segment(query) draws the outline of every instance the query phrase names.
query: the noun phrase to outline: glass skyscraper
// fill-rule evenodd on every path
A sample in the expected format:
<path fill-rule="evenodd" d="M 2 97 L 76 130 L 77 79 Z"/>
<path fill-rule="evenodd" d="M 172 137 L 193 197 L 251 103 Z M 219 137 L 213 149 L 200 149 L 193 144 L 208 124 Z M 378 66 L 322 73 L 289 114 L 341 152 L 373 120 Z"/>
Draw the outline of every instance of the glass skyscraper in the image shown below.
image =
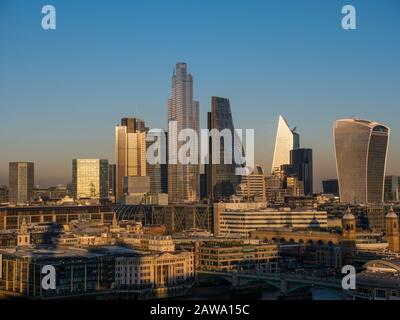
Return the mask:
<path fill-rule="evenodd" d="M 100 159 L 73 159 L 72 169 L 73 189 L 73 197 L 76 199 L 86 198 L 95 199 L 107 199 L 109 192 L 109 169 L 108 160 Z"/>
<path fill-rule="evenodd" d="M 300 149 L 295 149 L 290 151 L 290 159 L 291 165 L 295 166 L 297 172 L 297 176 L 298 180 L 302 181 L 304 186 L 304 195 L 313 195 L 313 162 L 312 149 L 306 148 L 302 148 Z"/>
<path fill-rule="evenodd" d="M 374 122 L 358 119 L 344 119 L 335 121 L 334 126 L 334 139 L 336 163 L 339 186 L 340 201 L 346 203 L 380 203 L 383 201 L 384 189 L 384 182 L 388 145 L 390 130 L 387 126 Z"/>
<path fill-rule="evenodd" d="M 277 169 L 280 170 L 282 165 L 290 164 L 290 151 L 294 149 L 298 149 L 300 146 L 300 140 L 299 136 L 295 131 L 296 128 L 290 130 L 288 123 L 280 114 L 279 118 L 275 146 L 273 158 L 272 168 L 271 172 L 273 172 Z"/>
<path fill-rule="evenodd" d="M 119 202 L 124 194 L 124 177 L 129 176 L 146 176 L 146 130 L 145 125 L 143 120 L 134 118 L 123 118 L 121 121 L 121 125 L 116 126 L 116 183 L 115 198 L 116 202 Z"/>
<path fill-rule="evenodd" d="M 34 163 L 28 162 L 13 162 L 9 164 L 9 200 L 10 204 L 24 204 L 28 203 L 32 200 L 34 188 Z"/>
<path fill-rule="evenodd" d="M 226 147 L 225 146 L 225 140 L 221 138 L 219 150 L 213 150 L 213 145 L 212 140 L 210 137 L 209 150 L 209 162 L 206 166 L 207 194 L 208 198 L 213 199 L 228 197 L 234 194 L 237 186 L 240 182 L 240 176 L 235 174 L 236 166 L 234 162 L 234 142 L 235 144 L 234 137 L 235 133 L 233 119 L 229 99 L 218 97 L 212 97 L 211 106 L 211 112 L 208 113 L 208 130 L 216 129 L 220 132 L 225 129 L 229 130 L 231 134 L 231 145 Z M 225 164 L 224 153 L 225 148 L 228 153 L 230 150 L 232 157 L 232 162 Z M 219 164 L 213 164 L 212 162 L 213 152 L 219 152 Z"/>
<path fill-rule="evenodd" d="M 384 198 L 385 202 L 395 201 L 395 202 L 399 201 L 400 197 L 399 198 L 400 182 L 400 177 L 391 175 L 385 177 L 385 185 Z"/>
<path fill-rule="evenodd" d="M 193 79 L 192 75 L 187 73 L 187 63 L 177 63 L 175 72 L 172 77 L 172 91 L 171 96 L 168 102 L 168 125 L 172 121 L 176 121 L 176 128 L 177 132 L 168 132 L 168 139 L 169 158 L 168 171 L 168 194 L 170 202 L 194 202 L 199 200 L 200 192 L 200 188 L 199 159 L 198 150 L 191 150 L 196 152 L 197 164 L 182 164 L 177 157 L 177 153 L 186 142 L 178 141 L 177 136 L 183 129 L 194 129 L 199 136 L 199 103 L 193 100 Z M 176 150 L 170 146 L 177 146 Z"/>

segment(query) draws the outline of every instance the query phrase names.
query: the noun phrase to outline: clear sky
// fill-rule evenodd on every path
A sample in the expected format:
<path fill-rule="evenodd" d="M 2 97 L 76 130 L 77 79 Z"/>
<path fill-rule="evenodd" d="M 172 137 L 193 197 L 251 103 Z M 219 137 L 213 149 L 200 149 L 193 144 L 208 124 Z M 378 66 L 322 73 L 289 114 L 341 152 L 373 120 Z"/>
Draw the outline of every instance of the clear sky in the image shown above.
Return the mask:
<path fill-rule="evenodd" d="M 400 174 L 400 0 L 275 0 L 143 0 L 139 1 L 113 0 L 80 1 L 76 0 L 0 0 L 0 185 L 8 182 L 8 161 L 35 161 L 36 184 L 45 185 L 70 182 L 72 158 L 105 158 L 114 161 L 114 127 L 124 115 L 144 118 L 150 127 L 166 128 L 167 99 L 170 93 L 172 72 L 176 61 L 186 61 L 194 78 L 195 98 L 200 101 L 201 123 L 204 128 L 212 94 L 230 98 L 235 124 L 239 128 L 254 128 L 256 133 L 256 161 L 270 170 L 278 114 L 284 115 L 300 134 L 302 147 L 310 147 L 314 149 L 315 187 L 320 190 L 320 179 L 336 177 L 332 138 L 332 124 L 335 119 L 355 116 L 381 122 L 391 127 L 392 135 L 389 152 L 388 174 Z M 53 4 L 57 11 L 57 30 L 45 32 L 41 27 L 41 9 L 44 4 Z M 353 4 L 357 11 L 357 30 L 342 30 L 341 25 L 341 7 L 346 4 Z"/>

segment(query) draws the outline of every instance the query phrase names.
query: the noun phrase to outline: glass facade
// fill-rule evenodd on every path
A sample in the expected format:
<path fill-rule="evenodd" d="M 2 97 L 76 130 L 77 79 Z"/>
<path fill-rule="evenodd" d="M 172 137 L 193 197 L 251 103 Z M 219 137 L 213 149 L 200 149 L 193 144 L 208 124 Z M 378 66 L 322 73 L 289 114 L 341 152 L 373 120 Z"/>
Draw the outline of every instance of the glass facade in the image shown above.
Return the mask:
<path fill-rule="evenodd" d="M 355 119 L 343 119 L 335 121 L 334 128 L 335 151 L 340 197 L 341 202 L 350 203 L 379 203 L 383 202 L 384 181 L 388 143 L 390 132 L 389 128 L 378 123 L 365 120 Z"/>
<path fill-rule="evenodd" d="M 109 171 L 108 160 L 98 159 L 73 159 L 73 195 L 75 199 L 85 198 L 98 199 L 104 199 L 108 198 L 109 186 L 109 180 L 108 173 Z"/>
<path fill-rule="evenodd" d="M 295 131 L 295 127 L 293 130 L 289 128 L 287 121 L 281 116 L 279 118 L 277 132 L 274 152 L 273 159 L 272 168 L 271 172 L 273 172 L 277 169 L 280 170 L 281 166 L 286 164 L 290 164 L 290 151 L 294 149 L 298 149 L 300 146 L 300 139 L 299 135 Z"/>
<path fill-rule="evenodd" d="M 237 186 L 240 182 L 240 176 L 235 174 L 236 166 L 234 162 L 234 140 L 233 138 L 235 133 L 233 119 L 231 111 L 229 99 L 217 97 L 212 97 L 212 110 L 208 114 L 208 130 L 216 129 L 220 132 L 225 129 L 228 129 L 231 133 L 231 140 L 229 146 L 225 147 L 226 142 L 224 138 L 220 139 L 219 151 L 214 149 L 214 145 L 210 137 L 209 150 L 209 164 L 206 165 L 207 194 L 210 199 L 215 199 L 228 197 L 234 194 Z M 224 150 L 232 153 L 232 159 L 231 163 L 225 163 Z M 219 164 L 212 164 L 213 152 L 219 152 Z"/>
<path fill-rule="evenodd" d="M 119 202 L 124 194 L 124 177 L 129 176 L 146 176 L 147 172 L 146 161 L 146 133 L 147 129 L 143 120 L 134 118 L 123 118 L 121 121 L 121 125 L 116 126 L 116 188 L 115 192 L 116 202 Z"/>
<path fill-rule="evenodd" d="M 400 178 L 397 176 L 386 176 L 385 179 L 385 185 L 384 198 L 385 202 L 395 201 L 399 201 L 399 196 Z"/>
<path fill-rule="evenodd" d="M 301 148 L 303 149 L 299 149 L 291 150 L 290 155 L 291 164 L 297 168 L 297 178 L 303 182 L 304 188 L 304 195 L 313 195 L 313 162 L 312 149 L 307 149 Z"/>
<path fill-rule="evenodd" d="M 168 139 L 169 146 L 177 146 L 178 151 L 186 142 L 177 141 L 177 136 L 183 129 L 190 129 L 195 130 L 199 135 L 199 106 L 198 102 L 193 100 L 193 79 L 192 75 L 187 73 L 187 63 L 177 63 L 175 72 L 172 78 L 172 93 L 168 103 L 168 123 L 175 120 L 177 127 L 177 133 L 169 132 Z M 172 148 L 169 148 L 169 159 L 171 160 L 168 165 L 168 191 L 169 201 L 177 203 L 182 202 L 194 202 L 199 200 L 200 194 L 200 179 L 199 164 L 183 164 L 178 161 L 177 156 Z"/>

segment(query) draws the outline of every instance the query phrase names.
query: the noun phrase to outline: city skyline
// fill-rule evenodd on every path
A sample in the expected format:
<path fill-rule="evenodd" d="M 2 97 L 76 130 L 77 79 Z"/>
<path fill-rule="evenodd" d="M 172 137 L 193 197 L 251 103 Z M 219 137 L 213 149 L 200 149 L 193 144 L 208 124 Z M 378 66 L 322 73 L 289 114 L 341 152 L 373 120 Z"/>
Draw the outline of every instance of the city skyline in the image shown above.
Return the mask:
<path fill-rule="evenodd" d="M 400 47 L 395 37 L 400 29 L 398 4 L 393 1 L 378 3 L 352 2 L 358 10 L 359 29 L 347 33 L 340 28 L 341 3 L 319 5 L 317 1 L 306 1 L 299 5 L 284 0 L 280 5 L 253 0 L 252 5 L 232 4 L 227 8 L 227 2 L 194 4 L 192 8 L 178 6 L 179 1 L 173 1 L 170 6 L 160 2 L 160 12 L 153 12 L 153 18 L 164 24 L 163 30 L 156 29 L 140 18 L 140 12 L 150 9 L 148 4 L 103 5 L 95 12 L 86 4 L 55 2 L 59 24 L 53 34 L 40 30 L 35 7 L 39 2 L 4 1 L 0 6 L 7 13 L 0 21 L 0 39 L 10 45 L 0 52 L 0 98 L 2 110 L 7 111 L 7 120 L 1 127 L 0 184 L 8 184 L 8 162 L 30 161 L 35 163 L 36 184 L 51 185 L 71 182 L 71 158 L 105 158 L 114 164 L 114 125 L 124 116 L 144 118 L 150 128 L 165 128 L 166 104 L 170 90 L 170 73 L 176 61 L 187 61 L 196 80 L 194 90 L 200 104 L 201 127 L 206 129 L 206 117 L 212 95 L 229 98 L 236 128 L 254 128 L 256 136 L 256 162 L 265 168 L 271 167 L 277 117 L 282 114 L 301 131 L 302 147 L 314 149 L 314 190 L 321 191 L 321 180 L 336 177 L 332 131 L 333 121 L 354 116 L 387 124 L 392 130 L 389 148 L 387 174 L 399 175 L 399 137 L 396 120 L 400 115 L 398 105 L 397 76 L 400 70 L 396 58 L 400 53 Z M 195 20 L 182 31 L 174 19 L 184 13 L 184 21 Z M 283 12 L 289 24 L 283 25 L 273 14 Z M 218 16 L 227 9 L 225 26 L 220 26 Z M 246 22 L 239 29 L 234 22 L 241 18 Z M 179 44 L 177 35 L 186 37 L 186 44 Z M 98 25 L 97 20 L 104 22 L 111 18 L 112 24 Z M 27 57 L 14 53 L 27 51 L 33 54 Z M 312 7 L 318 7 L 319 16 L 315 17 Z M 112 17 L 122 12 L 119 22 Z M 211 55 L 204 48 L 215 47 Z M 147 31 L 145 38 L 139 33 Z M 168 49 L 159 54 L 162 48 Z"/>

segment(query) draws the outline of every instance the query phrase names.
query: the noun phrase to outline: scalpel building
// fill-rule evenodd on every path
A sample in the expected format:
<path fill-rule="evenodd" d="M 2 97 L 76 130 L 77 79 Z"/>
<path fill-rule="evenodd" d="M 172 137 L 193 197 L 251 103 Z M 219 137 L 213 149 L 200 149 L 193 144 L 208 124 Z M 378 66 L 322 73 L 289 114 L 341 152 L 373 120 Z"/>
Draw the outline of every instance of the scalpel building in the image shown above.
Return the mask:
<path fill-rule="evenodd" d="M 383 202 L 385 172 L 390 129 L 386 126 L 375 122 L 358 119 L 341 119 L 334 122 L 334 139 L 336 163 L 339 185 L 340 201 L 344 203 L 379 203 Z"/>

